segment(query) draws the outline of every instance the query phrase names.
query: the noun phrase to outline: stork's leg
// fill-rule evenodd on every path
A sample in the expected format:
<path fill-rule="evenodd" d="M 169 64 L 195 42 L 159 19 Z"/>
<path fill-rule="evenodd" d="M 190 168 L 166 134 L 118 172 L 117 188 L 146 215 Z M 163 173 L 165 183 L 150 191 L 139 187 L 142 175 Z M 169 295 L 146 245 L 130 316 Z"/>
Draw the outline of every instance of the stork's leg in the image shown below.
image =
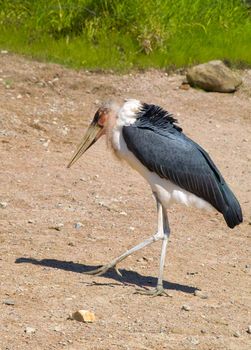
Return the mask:
<path fill-rule="evenodd" d="M 156 288 L 153 290 L 143 290 L 137 291 L 138 293 L 142 294 L 153 295 L 151 296 L 165 295 L 169 296 L 167 292 L 164 290 L 163 285 L 163 276 L 165 261 L 166 254 L 169 236 L 170 235 L 170 231 L 167 214 L 165 209 L 161 206 L 162 216 L 162 227 L 159 226 L 159 230 L 162 230 L 163 235 L 162 238 L 162 244 L 160 260 L 159 274 Z"/>
<path fill-rule="evenodd" d="M 152 243 L 157 241 L 162 238 L 157 232 L 156 234 L 137 245 L 127 251 L 118 257 L 111 261 L 111 262 L 96 269 L 91 271 L 85 272 L 85 274 L 96 275 L 101 275 L 108 271 L 109 269 L 114 268 L 119 275 L 122 276 L 120 272 L 116 267 L 117 264 L 126 258 L 133 253 L 139 250 Z"/>
<path fill-rule="evenodd" d="M 109 263 L 98 268 L 97 269 L 86 272 L 85 273 L 85 274 L 96 275 L 101 275 L 108 271 L 109 269 L 114 268 L 117 273 L 121 276 L 121 275 L 120 271 L 116 268 L 116 265 L 123 260 L 133 253 L 147 246 L 152 243 L 157 241 L 160 239 L 164 239 L 163 226 L 163 212 L 164 212 L 161 204 L 155 196 L 157 204 L 158 222 L 158 230 L 156 234 L 135 246 L 116 258 Z M 163 275 L 163 270 L 162 273 Z"/>

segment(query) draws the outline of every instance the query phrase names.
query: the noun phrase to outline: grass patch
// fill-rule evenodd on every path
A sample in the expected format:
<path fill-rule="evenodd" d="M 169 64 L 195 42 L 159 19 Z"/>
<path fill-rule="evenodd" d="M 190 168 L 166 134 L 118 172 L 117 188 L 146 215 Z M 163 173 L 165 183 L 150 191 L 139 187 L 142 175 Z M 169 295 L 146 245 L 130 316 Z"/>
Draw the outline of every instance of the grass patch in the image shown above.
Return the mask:
<path fill-rule="evenodd" d="M 139 0 L 64 0 L 47 0 L 43 1 L 33 0 L 0 0 L 0 47 L 39 59 L 61 63 L 76 68 L 99 69 L 113 69 L 119 71 L 124 71 L 133 68 L 146 68 L 153 67 L 157 68 L 180 67 L 213 59 L 224 59 L 236 65 L 241 64 L 251 65 L 251 18 L 250 11 L 244 1 L 238 0 L 150 0 L 146 2 Z"/>

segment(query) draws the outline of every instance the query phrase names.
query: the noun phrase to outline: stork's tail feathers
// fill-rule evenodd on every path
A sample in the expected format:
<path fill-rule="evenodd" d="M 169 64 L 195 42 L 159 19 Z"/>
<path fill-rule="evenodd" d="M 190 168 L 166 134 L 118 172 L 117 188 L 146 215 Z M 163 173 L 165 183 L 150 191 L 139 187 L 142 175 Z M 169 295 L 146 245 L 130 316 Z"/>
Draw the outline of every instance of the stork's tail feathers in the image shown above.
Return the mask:
<path fill-rule="evenodd" d="M 225 200 L 226 206 L 224 212 L 223 210 L 223 215 L 225 220 L 227 224 L 230 228 L 234 228 L 235 226 L 240 224 L 243 220 L 242 211 L 239 203 L 235 196 L 226 183 L 222 186 L 222 193 Z"/>

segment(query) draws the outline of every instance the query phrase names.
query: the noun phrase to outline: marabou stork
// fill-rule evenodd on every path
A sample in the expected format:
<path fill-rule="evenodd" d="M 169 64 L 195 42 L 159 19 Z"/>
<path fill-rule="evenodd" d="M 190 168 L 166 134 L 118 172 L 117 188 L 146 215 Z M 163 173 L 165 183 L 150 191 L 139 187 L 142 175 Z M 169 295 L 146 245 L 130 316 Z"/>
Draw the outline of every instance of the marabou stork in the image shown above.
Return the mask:
<path fill-rule="evenodd" d="M 167 210 L 174 202 L 205 209 L 214 208 L 223 215 L 227 225 L 232 229 L 243 221 L 241 208 L 238 201 L 223 178 L 220 172 L 206 151 L 200 146 L 185 135 L 177 124 L 177 120 L 169 113 L 160 107 L 152 104 L 143 103 L 134 99 L 128 99 L 121 107 L 111 102 L 106 103 L 98 109 L 80 144 L 67 167 L 69 167 L 80 158 L 80 156 L 102 136 L 106 135 L 107 141 L 119 159 L 124 160 L 144 177 L 151 187 L 152 191 L 157 203 L 157 232 L 152 236 L 114 259 L 109 263 L 87 273 L 97 275 L 105 273 L 108 269 L 113 268 L 120 274 L 116 266 L 121 261 L 136 251 L 158 240 L 162 240 L 159 273 L 156 289 L 143 292 L 147 294 L 158 295 L 167 294 L 163 288 L 163 273 L 167 246 L 170 233 L 167 214 Z"/>

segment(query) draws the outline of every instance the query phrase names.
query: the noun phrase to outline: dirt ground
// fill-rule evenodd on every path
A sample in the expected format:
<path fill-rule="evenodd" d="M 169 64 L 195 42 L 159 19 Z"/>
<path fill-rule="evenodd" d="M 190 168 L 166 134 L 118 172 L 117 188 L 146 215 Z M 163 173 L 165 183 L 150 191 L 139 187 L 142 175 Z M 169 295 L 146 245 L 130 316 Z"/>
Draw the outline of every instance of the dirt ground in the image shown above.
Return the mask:
<path fill-rule="evenodd" d="M 250 281 L 251 267 L 250 241 L 251 219 L 251 71 L 243 71 L 244 86 L 234 94 L 207 93 L 193 89 L 183 90 L 179 88 L 184 76 L 167 74 L 159 71 L 121 75 L 73 71 L 54 64 L 45 64 L 2 52 L 0 56 L 0 197 L 0 350 L 52 349 L 147 350 L 153 349 L 244 350 L 251 349 L 251 335 L 246 331 L 251 323 L 251 285 Z M 151 297 L 134 293 L 137 288 L 154 287 L 158 273 L 160 246 L 159 242 L 133 255 L 120 264 L 122 279 L 112 271 L 102 276 L 89 276 L 82 273 L 108 261 L 152 234 L 156 227 L 155 204 L 148 186 L 143 179 L 126 165 L 116 160 L 106 148 L 104 139 L 94 145 L 79 162 L 68 170 L 66 166 L 99 102 L 110 97 L 120 101 L 129 96 L 146 102 L 159 104 L 177 117 L 186 134 L 202 145 L 211 155 L 240 201 L 244 215 L 244 223 L 233 230 L 227 227 L 221 215 L 174 205 L 169 213 L 172 234 L 166 262 L 164 285 L 171 297 Z M 86 309 L 95 312 L 96 321 L 90 325 L 68 319 L 69 314 L 79 309 Z M 193 294 L 200 289 L 205 298 Z"/>

